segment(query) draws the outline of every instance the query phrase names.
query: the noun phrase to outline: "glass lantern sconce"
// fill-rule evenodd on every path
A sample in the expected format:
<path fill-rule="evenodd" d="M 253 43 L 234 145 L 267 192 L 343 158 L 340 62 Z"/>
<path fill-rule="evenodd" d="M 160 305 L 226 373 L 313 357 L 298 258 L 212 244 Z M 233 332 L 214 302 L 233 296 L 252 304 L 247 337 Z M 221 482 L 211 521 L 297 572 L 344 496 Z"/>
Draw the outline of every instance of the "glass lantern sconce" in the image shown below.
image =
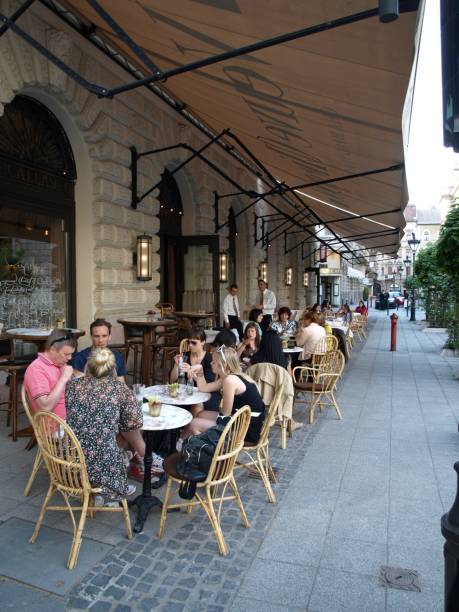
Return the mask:
<path fill-rule="evenodd" d="M 145 235 L 137 236 L 136 251 L 134 254 L 134 263 L 136 266 L 136 277 L 138 281 L 147 281 L 152 280 L 152 236 L 144 234 Z"/>
<path fill-rule="evenodd" d="M 293 272 L 293 268 L 290 266 L 285 269 L 285 278 L 284 278 L 286 287 L 287 286 L 292 286 Z"/>
<path fill-rule="evenodd" d="M 261 262 L 258 267 L 258 280 L 262 280 L 266 283 L 267 283 L 268 273 L 268 263 L 265 261 Z"/>
<path fill-rule="evenodd" d="M 305 288 L 309 286 L 309 277 L 308 272 L 303 272 L 303 287 L 305 287 Z"/>
<path fill-rule="evenodd" d="M 219 254 L 219 281 L 222 282 L 227 282 L 228 280 L 228 254 L 223 252 Z"/>

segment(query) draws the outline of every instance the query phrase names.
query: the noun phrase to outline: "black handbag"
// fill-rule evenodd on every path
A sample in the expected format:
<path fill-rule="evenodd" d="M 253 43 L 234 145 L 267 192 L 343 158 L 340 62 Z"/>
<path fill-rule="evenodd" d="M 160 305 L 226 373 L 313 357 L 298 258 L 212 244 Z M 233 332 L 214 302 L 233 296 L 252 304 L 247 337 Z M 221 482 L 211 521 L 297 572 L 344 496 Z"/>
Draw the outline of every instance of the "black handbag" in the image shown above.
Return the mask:
<path fill-rule="evenodd" d="M 193 499 L 196 489 L 196 483 L 204 481 L 207 477 L 218 442 L 229 417 L 218 417 L 217 424 L 201 434 L 191 436 L 184 441 L 176 469 L 178 475 L 182 477 L 182 482 L 179 489 L 179 495 L 184 499 Z"/>

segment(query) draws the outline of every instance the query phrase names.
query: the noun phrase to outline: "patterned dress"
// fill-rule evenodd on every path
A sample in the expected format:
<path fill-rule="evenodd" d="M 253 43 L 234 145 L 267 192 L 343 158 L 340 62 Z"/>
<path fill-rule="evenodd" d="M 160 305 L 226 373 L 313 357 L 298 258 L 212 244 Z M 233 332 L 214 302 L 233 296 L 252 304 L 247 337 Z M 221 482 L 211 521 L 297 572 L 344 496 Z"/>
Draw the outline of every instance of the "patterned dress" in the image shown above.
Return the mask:
<path fill-rule="evenodd" d="M 132 392 L 126 385 L 111 377 L 99 379 L 87 376 L 70 380 L 66 387 L 65 401 L 67 412 L 67 422 L 74 432 L 83 449 L 90 481 L 93 486 L 102 488 L 104 495 L 111 497 L 125 496 L 127 492 L 127 474 L 122 454 L 116 443 L 116 436 L 119 431 L 129 431 L 139 429 L 143 426 L 142 413 Z"/>

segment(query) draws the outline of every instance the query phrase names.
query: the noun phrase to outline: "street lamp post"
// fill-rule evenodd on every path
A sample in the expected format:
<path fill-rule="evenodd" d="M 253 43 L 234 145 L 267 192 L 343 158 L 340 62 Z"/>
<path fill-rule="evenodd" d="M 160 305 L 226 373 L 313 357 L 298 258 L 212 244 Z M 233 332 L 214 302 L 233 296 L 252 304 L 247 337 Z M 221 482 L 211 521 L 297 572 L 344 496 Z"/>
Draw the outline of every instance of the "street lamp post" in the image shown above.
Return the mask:
<path fill-rule="evenodd" d="M 413 272 L 412 276 L 413 280 L 412 296 L 411 307 L 411 312 L 410 321 L 416 321 L 415 310 L 415 257 L 417 249 L 421 241 L 416 239 L 414 232 L 410 235 L 412 236 L 408 243 L 410 247 L 413 254 Z"/>

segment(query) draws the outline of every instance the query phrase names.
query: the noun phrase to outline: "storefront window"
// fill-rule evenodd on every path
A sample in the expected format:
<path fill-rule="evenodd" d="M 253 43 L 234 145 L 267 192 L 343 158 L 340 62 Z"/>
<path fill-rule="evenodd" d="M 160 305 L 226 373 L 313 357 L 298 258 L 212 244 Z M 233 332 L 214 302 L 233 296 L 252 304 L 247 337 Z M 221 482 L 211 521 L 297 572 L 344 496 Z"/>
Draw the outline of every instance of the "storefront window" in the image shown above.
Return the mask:
<path fill-rule="evenodd" d="M 68 320 L 68 293 L 66 285 L 66 269 L 68 258 L 64 220 L 42 214 L 28 213 L 19 210 L 2 207 L 0 213 L 0 320 L 6 329 L 20 327 L 39 327 L 48 329 L 55 326 L 56 319 Z"/>

